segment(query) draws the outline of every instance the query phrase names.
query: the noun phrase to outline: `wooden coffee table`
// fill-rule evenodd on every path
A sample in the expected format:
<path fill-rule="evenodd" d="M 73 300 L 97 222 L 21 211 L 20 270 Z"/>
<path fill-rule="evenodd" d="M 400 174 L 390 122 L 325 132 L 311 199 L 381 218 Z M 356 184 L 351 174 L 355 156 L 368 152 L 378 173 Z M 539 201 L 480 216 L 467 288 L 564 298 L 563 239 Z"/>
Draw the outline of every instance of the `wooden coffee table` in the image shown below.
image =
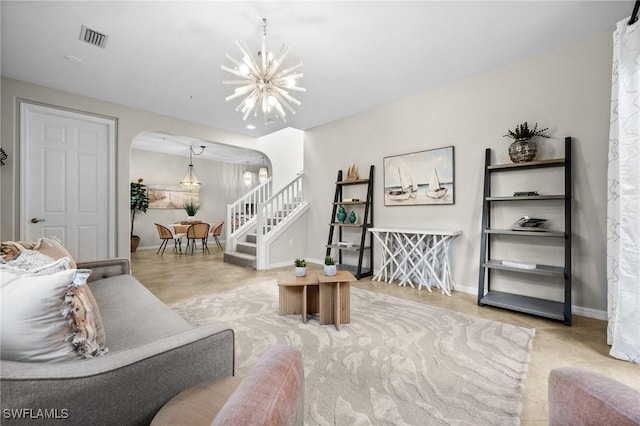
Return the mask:
<path fill-rule="evenodd" d="M 307 314 L 319 313 L 318 281 L 315 273 L 308 274 L 304 277 L 296 277 L 293 273 L 287 272 L 279 272 L 277 276 L 277 280 L 279 288 L 279 315 L 283 315 L 302 314 L 302 319 L 303 323 L 307 323 Z"/>
<path fill-rule="evenodd" d="M 321 273 L 317 273 L 317 279 L 319 284 L 320 320 L 320 325 L 335 324 L 337 330 L 340 330 L 340 324 L 346 324 L 350 323 L 350 282 L 357 280 L 349 271 L 337 271 L 336 275 L 332 276 L 326 276 Z"/>

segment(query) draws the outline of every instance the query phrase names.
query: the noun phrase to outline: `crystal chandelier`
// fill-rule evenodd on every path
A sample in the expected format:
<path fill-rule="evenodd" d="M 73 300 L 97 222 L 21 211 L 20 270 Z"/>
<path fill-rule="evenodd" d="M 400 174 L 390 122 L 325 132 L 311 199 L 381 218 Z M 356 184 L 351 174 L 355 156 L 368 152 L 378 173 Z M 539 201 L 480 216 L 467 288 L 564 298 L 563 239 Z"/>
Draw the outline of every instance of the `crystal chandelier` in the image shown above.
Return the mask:
<path fill-rule="evenodd" d="M 245 41 L 240 42 L 236 40 L 236 44 L 242 54 L 242 58 L 239 62 L 226 53 L 225 57 L 236 65 L 232 68 L 222 65 L 222 69 L 240 78 L 233 80 L 223 80 L 223 84 L 240 86 L 235 89 L 233 94 L 224 99 L 227 101 L 246 96 L 235 109 L 243 114 L 243 120 L 247 120 L 253 111 L 256 118 L 261 110 L 265 124 L 269 124 L 279 117 L 285 124 L 287 112 L 296 114 L 292 105 L 300 106 L 302 102 L 291 96 L 290 91 L 305 92 L 304 88 L 296 86 L 297 80 L 303 77 L 303 74 L 295 71 L 302 66 L 301 62 L 294 66 L 280 70 L 281 65 L 287 56 L 289 48 L 285 43 L 276 55 L 271 51 L 267 51 L 267 19 L 263 17 L 263 35 L 261 39 L 261 47 L 257 54 L 257 58 L 251 54 Z"/>
<path fill-rule="evenodd" d="M 188 191 L 191 191 L 199 189 L 201 185 L 200 181 L 197 178 L 194 171 L 194 167 L 192 163 L 192 154 L 197 156 L 202 154 L 206 146 L 200 145 L 201 150 L 198 154 L 194 153 L 193 147 L 190 146 L 190 160 L 187 173 L 184 179 L 180 183 L 181 188 Z"/>
<path fill-rule="evenodd" d="M 267 182 L 269 178 L 268 172 L 268 168 L 267 170 L 264 160 L 264 157 L 261 156 L 262 162 L 262 166 L 259 170 L 258 177 L 260 184 L 263 184 Z"/>
<path fill-rule="evenodd" d="M 251 171 L 249 169 L 249 161 L 246 161 L 246 169 L 243 173 L 243 181 L 244 185 L 248 187 L 251 186 L 253 179 Z"/>

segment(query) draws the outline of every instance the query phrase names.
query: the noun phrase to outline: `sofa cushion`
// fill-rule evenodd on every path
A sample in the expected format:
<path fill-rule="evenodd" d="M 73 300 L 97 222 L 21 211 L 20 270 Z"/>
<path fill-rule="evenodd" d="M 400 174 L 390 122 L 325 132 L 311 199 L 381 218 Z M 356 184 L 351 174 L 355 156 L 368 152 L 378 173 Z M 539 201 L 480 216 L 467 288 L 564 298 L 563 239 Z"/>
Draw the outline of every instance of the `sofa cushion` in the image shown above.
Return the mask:
<path fill-rule="evenodd" d="M 35 241 L 21 241 L 15 242 L 11 241 L 7 241 L 0 243 L 0 258 L 3 262 L 7 262 L 13 260 L 18 257 L 23 250 L 33 250 L 50 257 L 55 260 L 65 257 L 69 258 L 70 267 L 75 269 L 77 266 L 72 256 L 56 238 L 43 237 Z"/>
<path fill-rule="evenodd" d="M 90 282 L 89 285 L 100 309 L 108 342 L 110 352 L 118 351 L 131 348 L 158 340 L 193 328 L 189 323 L 161 301 L 148 290 L 133 276 L 126 274 L 111 277 Z"/>
<path fill-rule="evenodd" d="M 1 292 L 1 317 L 2 329 L 0 335 L 1 349 L 1 359 L 6 360 L 29 362 L 55 362 L 79 359 L 80 355 L 70 340 L 72 333 L 68 320 L 71 312 L 65 295 L 71 285 L 82 285 L 89 273 L 79 273 L 74 269 L 67 269 L 46 275 L 26 273 L 18 274 L 5 270 L 0 270 Z"/>
<path fill-rule="evenodd" d="M 67 307 L 63 313 L 65 317 L 69 318 L 72 335 L 72 342 L 80 354 L 86 358 L 99 355 L 106 351 L 106 338 L 99 310 L 96 302 L 89 288 L 83 280 L 82 285 L 71 286 L 65 292 L 65 303 Z M 17 244 L 20 248 L 18 256 L 7 262 L 0 265 L 0 269 L 17 274 L 46 275 L 72 268 L 75 263 L 67 256 L 59 257 L 66 253 L 56 240 L 43 238 L 32 244 L 27 243 Z M 24 245 L 35 248 L 44 249 L 40 251 L 25 248 Z"/>
<path fill-rule="evenodd" d="M 22 250 L 26 248 L 31 250 L 35 245 L 35 243 L 26 241 L 4 241 L 0 243 L 0 263 L 8 262 L 14 259 L 19 255 Z"/>
<path fill-rule="evenodd" d="M 73 258 L 70 253 L 66 250 L 59 240 L 52 238 L 48 238 L 44 237 L 37 240 L 33 249 L 54 259 L 59 259 L 65 257 L 70 258 L 70 267 L 75 269 L 77 266 Z"/>
<path fill-rule="evenodd" d="M 22 249 L 17 256 L 6 262 L 0 265 L 1 269 L 18 274 L 25 273 L 29 273 L 41 275 L 45 275 L 66 269 L 70 269 L 70 262 L 69 258 L 64 257 L 56 260 L 49 256 L 33 250 L 27 249 Z"/>

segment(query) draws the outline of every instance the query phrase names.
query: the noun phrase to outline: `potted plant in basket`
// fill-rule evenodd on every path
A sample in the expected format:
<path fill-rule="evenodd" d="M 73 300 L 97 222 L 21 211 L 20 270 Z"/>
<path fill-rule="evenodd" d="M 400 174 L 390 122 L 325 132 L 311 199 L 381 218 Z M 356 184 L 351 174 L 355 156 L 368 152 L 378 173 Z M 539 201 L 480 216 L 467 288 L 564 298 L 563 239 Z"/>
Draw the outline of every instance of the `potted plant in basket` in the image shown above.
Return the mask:
<path fill-rule="evenodd" d="M 516 126 L 514 130 L 509 130 L 504 136 L 514 140 L 509 147 L 509 154 L 510 158 L 514 163 L 529 162 L 533 160 L 537 151 L 537 147 L 536 142 L 532 139 L 535 137 L 550 138 L 543 133 L 548 130 L 548 128 L 538 129 L 538 125 L 536 122 L 533 128 L 530 128 L 528 122 L 525 122 Z"/>
<path fill-rule="evenodd" d="M 140 237 L 133 234 L 134 230 L 134 220 L 137 212 L 146 213 L 149 206 L 149 200 L 146 185 L 142 183 L 144 179 L 139 178 L 137 182 L 131 182 L 130 187 L 130 198 L 131 220 L 131 230 L 130 234 L 131 242 L 130 249 L 132 253 L 136 251 L 140 241 Z"/>
<path fill-rule="evenodd" d="M 298 277 L 304 277 L 306 274 L 306 263 L 305 259 L 300 258 L 296 258 L 294 262 L 295 266 L 295 276 Z"/>
<path fill-rule="evenodd" d="M 325 259 L 323 269 L 324 275 L 328 276 L 332 276 L 336 275 L 337 271 L 337 266 L 336 268 L 335 260 L 330 256 L 326 256 Z"/>
<path fill-rule="evenodd" d="M 193 198 L 189 198 L 191 199 L 184 201 L 183 206 L 188 216 L 187 220 L 190 221 L 194 221 L 194 217 L 199 209 L 199 205 Z"/>

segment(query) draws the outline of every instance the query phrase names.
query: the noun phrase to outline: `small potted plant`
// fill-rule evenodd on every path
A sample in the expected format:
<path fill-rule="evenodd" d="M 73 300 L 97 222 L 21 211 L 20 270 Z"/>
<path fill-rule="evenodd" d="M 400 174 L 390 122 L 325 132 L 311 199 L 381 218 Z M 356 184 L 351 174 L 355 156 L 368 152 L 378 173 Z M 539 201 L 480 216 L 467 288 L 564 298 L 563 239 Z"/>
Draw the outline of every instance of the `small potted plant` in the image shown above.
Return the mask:
<path fill-rule="evenodd" d="M 132 253 L 136 251 L 140 241 L 140 237 L 133 234 L 134 230 L 134 223 L 136 212 L 146 213 L 149 205 L 149 200 L 146 185 L 142 183 L 144 179 L 139 178 L 137 182 L 131 182 L 130 187 L 130 205 L 131 215 L 130 250 Z"/>
<path fill-rule="evenodd" d="M 300 258 L 296 258 L 294 262 L 295 266 L 295 276 L 298 277 L 302 277 L 306 276 L 306 263 L 305 259 Z"/>
<path fill-rule="evenodd" d="M 509 147 L 509 154 L 510 158 L 514 163 L 529 162 L 534 159 L 537 151 L 537 147 L 536 142 L 532 139 L 536 137 L 548 138 L 550 137 L 543 133 L 548 130 L 548 128 L 538 129 L 538 125 L 536 122 L 533 128 L 530 128 L 528 122 L 525 122 L 516 126 L 514 130 L 509 130 L 504 136 L 514 140 Z"/>
<path fill-rule="evenodd" d="M 337 271 L 335 260 L 330 256 L 326 256 L 325 259 L 323 269 L 324 275 L 328 276 L 332 276 L 336 275 Z"/>
<path fill-rule="evenodd" d="M 190 221 L 194 221 L 194 217 L 199 209 L 199 206 L 197 202 L 192 198 L 188 200 L 184 201 L 183 206 L 188 216 L 187 220 Z"/>

